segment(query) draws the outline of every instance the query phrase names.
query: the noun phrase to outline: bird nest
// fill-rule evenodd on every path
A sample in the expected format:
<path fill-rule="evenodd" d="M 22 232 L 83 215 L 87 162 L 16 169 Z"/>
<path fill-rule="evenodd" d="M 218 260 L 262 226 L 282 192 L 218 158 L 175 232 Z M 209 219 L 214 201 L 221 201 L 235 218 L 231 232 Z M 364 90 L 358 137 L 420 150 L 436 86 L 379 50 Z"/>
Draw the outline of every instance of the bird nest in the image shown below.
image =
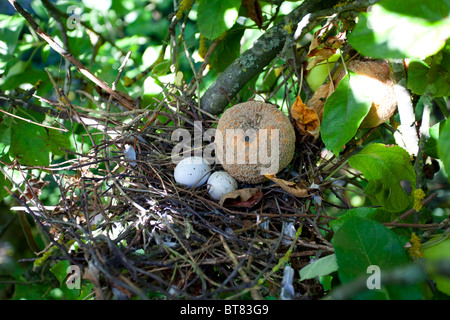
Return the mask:
<path fill-rule="evenodd" d="M 78 118 L 95 122 L 103 135 L 102 140 L 87 132 L 85 138 L 94 143 L 91 149 L 81 153 L 66 150 L 74 156 L 70 163 L 60 163 L 54 176 L 60 190 L 59 204 L 52 210 L 39 210 L 33 212 L 52 240 L 52 259 L 67 261 L 81 270 L 82 283 L 89 282 L 94 285 L 93 292 L 98 299 L 156 298 L 183 299 L 221 299 L 226 298 L 249 299 L 280 298 L 284 269 L 287 264 L 295 271 L 294 277 L 298 280 L 298 271 L 313 259 L 333 252 L 332 246 L 327 240 L 328 223 L 333 218 L 326 215 L 322 194 L 328 187 L 322 183 L 323 167 L 320 142 L 298 137 L 296 153 L 288 168 L 279 173 L 277 177 L 304 187 L 314 186 L 309 197 L 297 197 L 271 181 L 255 185 L 240 184 L 238 189 L 248 191 L 247 196 L 239 195 L 220 202 L 209 197 L 206 186 L 188 188 L 175 182 L 172 152 L 178 142 L 172 139 L 174 130 L 182 128 L 193 136 L 196 129 L 205 131 L 215 127 L 218 119 L 197 108 L 196 104 L 181 94 L 172 94 L 172 88 L 156 106 L 127 113 L 104 113 L 95 118 L 88 110 L 76 109 Z M 323 289 L 316 279 L 293 282 L 296 295 L 311 298 L 323 297 Z M 212 170 L 222 169 L 217 163 Z M 131 119 L 126 123 L 122 122 L 125 117 Z"/>

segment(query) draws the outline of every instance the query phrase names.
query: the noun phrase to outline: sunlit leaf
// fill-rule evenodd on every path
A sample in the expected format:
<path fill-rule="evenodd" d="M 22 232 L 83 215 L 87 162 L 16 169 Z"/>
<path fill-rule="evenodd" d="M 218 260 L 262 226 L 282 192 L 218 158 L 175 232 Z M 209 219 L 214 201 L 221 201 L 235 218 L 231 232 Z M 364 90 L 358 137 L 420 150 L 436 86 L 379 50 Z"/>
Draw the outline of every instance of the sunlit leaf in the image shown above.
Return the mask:
<path fill-rule="evenodd" d="M 429 136 L 426 140 L 425 145 L 424 151 L 425 149 L 426 154 L 433 158 L 439 158 L 438 146 L 438 142 L 440 134 L 440 133 L 444 127 L 446 121 L 444 120 L 430 127 L 429 132 Z"/>
<path fill-rule="evenodd" d="M 359 76 L 350 70 L 349 73 L 342 79 L 334 92 L 330 95 L 325 103 L 323 119 L 321 125 L 321 135 L 326 147 L 337 155 L 343 146 L 354 137 L 361 123 L 370 110 L 372 103 L 369 91 L 370 87 L 367 82 L 367 77 Z"/>
<path fill-rule="evenodd" d="M 427 75 L 430 68 L 424 61 L 420 60 L 414 60 L 409 63 L 408 72 L 408 78 L 407 85 L 408 89 L 415 93 L 420 95 L 424 94 L 427 86 L 427 82 L 425 80 Z"/>
<path fill-rule="evenodd" d="M 446 173 L 450 180 L 450 142 L 449 144 L 450 138 L 450 125 L 447 120 L 446 126 L 445 124 L 444 128 L 440 131 L 440 134 L 438 142 L 438 148 L 440 159 L 442 160 Z"/>
<path fill-rule="evenodd" d="M 1 157 L 8 153 L 10 148 L 11 142 L 11 127 L 8 126 L 2 123 L 0 125 L 0 157 Z"/>
<path fill-rule="evenodd" d="M 407 180 L 411 185 L 415 186 L 415 172 L 410 160 L 410 154 L 399 146 L 387 146 L 379 143 L 375 143 L 367 146 L 357 154 L 349 158 L 348 162 L 350 166 L 362 172 L 364 176 L 370 183 L 375 184 L 369 187 L 371 192 L 377 201 L 382 205 L 383 209 L 392 212 L 398 212 L 405 209 L 411 204 L 413 200 L 412 196 L 405 191 L 402 186 L 402 181 Z"/>
<path fill-rule="evenodd" d="M 230 24 L 229 17 L 227 17 L 227 12 L 229 15 L 232 11 L 229 10 L 236 10 L 240 7 L 241 1 L 239 0 L 230 0 L 226 1 L 218 0 L 199 0 L 198 12 L 197 21 L 198 27 L 202 35 L 209 39 L 214 40 L 220 36 L 233 25 L 236 20 L 237 14 L 230 26 L 226 24 Z"/>
<path fill-rule="evenodd" d="M 331 274 L 333 272 L 337 271 L 338 267 L 336 262 L 336 258 L 335 254 L 332 254 L 315 260 L 301 269 L 300 272 L 300 281 L 301 281 Z"/>
<path fill-rule="evenodd" d="M 383 0 L 372 6 L 369 12 L 360 14 L 358 22 L 355 28 L 348 38 L 350 44 L 364 55 L 380 59 L 424 58 L 437 53 L 444 45 L 450 34 L 450 0 L 431 0 L 427 1 L 417 0 L 400 1 L 396 0 Z"/>

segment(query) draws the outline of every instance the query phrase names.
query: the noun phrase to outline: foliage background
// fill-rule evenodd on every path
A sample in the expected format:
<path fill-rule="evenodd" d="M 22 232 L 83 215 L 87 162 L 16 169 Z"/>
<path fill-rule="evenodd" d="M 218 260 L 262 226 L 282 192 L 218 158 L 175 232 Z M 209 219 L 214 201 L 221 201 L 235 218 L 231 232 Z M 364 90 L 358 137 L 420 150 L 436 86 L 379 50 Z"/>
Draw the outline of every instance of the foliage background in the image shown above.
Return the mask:
<path fill-rule="evenodd" d="M 430 137 L 420 143 L 426 166 L 418 169 L 414 167 L 407 152 L 398 146 L 385 148 L 397 142 L 394 135 L 386 129 L 377 130 L 359 146 L 358 155 L 341 159 L 351 166 L 349 175 L 358 183 L 346 185 L 343 191 L 353 210 L 327 208 L 327 214 L 341 218 L 330 224 L 335 256 L 321 259 L 311 256 L 315 268 L 296 270 L 295 280 L 297 292 L 307 280 L 320 283 L 323 291 L 319 296 L 302 291 L 302 297 L 315 298 L 324 297 L 339 286 L 357 280 L 366 265 L 375 264 L 387 269 L 395 267 L 417 266 L 418 280 L 404 287 L 394 282 L 402 282 L 393 276 L 393 284 L 380 291 L 368 291 L 356 297 L 363 299 L 448 299 L 448 278 L 423 273 L 415 255 L 404 249 L 405 245 L 414 246 L 412 232 L 419 234 L 420 242 L 434 241 L 429 247 L 443 246 L 426 261 L 438 258 L 449 258 L 448 219 L 450 212 L 448 176 L 445 170 L 450 170 L 449 136 L 450 126 L 444 124 L 448 114 L 448 98 L 450 90 L 450 58 L 448 38 L 450 1 L 414 2 L 416 6 L 400 1 L 385 1 L 371 12 L 359 14 L 358 23 L 348 39 L 352 47 L 364 56 L 379 59 L 410 59 L 409 70 L 406 86 L 412 94 L 415 116 L 419 125 L 428 107 L 430 119 Z M 73 5 L 80 10 L 80 20 L 86 24 L 67 31 L 67 40 L 42 0 L 21 1 L 42 28 L 106 83 L 112 84 L 127 52 L 132 51 L 117 89 L 140 101 L 142 106 L 155 107 L 155 99 L 161 99 L 167 83 L 178 85 L 199 82 L 193 93 L 200 98 L 209 86 L 269 28 L 295 9 L 303 1 L 249 1 L 253 6 L 245 7 L 241 1 L 198 0 L 187 10 L 180 10 L 180 4 L 170 0 L 140 1 L 52 1 L 61 13 L 74 14 L 68 8 Z M 2 205 L 0 217 L 0 286 L 2 299 L 64 299 L 92 297 L 93 285 L 85 282 L 82 294 L 76 296 L 64 285 L 67 260 L 60 264 L 46 263 L 46 268 L 36 269 L 36 253 L 44 248 L 42 233 L 31 218 L 10 210 L 18 202 L 2 187 L 26 189 L 25 176 L 32 175 L 45 181 L 39 199 L 45 206 L 56 206 L 60 200 L 60 191 L 50 173 L 41 167 L 63 163 L 71 157 L 61 149 L 85 153 L 102 140 L 100 135 L 94 135 L 94 141 L 89 141 L 82 125 L 75 123 L 66 127 L 66 132 L 51 130 L 2 113 L 0 117 L 0 154 L 3 171 L 0 175 Z M 76 90 L 100 97 L 94 85 L 72 68 L 70 83 L 66 78 L 67 71 L 64 59 L 36 34 L 6 1 L 0 3 L 0 89 L 3 97 L 29 99 L 29 93 L 51 100 L 59 100 L 55 88 L 63 88 L 70 103 L 95 111 L 98 106 Z M 258 95 L 280 106 L 288 114 L 298 94 L 306 101 L 312 92 L 299 87 L 298 73 L 292 72 L 293 55 L 285 54 L 258 74 L 239 93 L 233 102 L 245 101 Z M 401 214 L 415 208 L 421 214 L 402 222 L 440 225 L 428 232 L 420 228 L 388 228 L 381 224 L 391 222 Z M 29 108 L 24 104 L 14 109 L 14 115 L 41 124 L 56 126 L 55 117 Z M 340 149 L 354 138 L 361 139 L 365 132 L 359 131 L 348 140 L 329 148 L 338 158 Z M 397 209 L 403 193 L 400 183 L 409 180 L 413 188 L 404 198 L 404 205 Z M 435 194 L 432 200 L 422 208 L 419 202 L 425 198 L 413 193 L 415 188 L 424 190 L 427 196 Z M 207 72 L 197 73 L 203 64 L 205 49 L 216 46 L 209 57 Z M 25 175 L 19 170 L 10 170 L 15 159 L 32 168 Z M 172 37 L 168 32 L 174 14 L 180 15 Z M 324 200 L 337 204 L 339 200 L 330 192 L 323 192 Z M 434 287 L 424 289 L 430 277 L 441 284 L 438 290 Z M 307 46 L 317 27 L 298 43 Z M 248 8 L 257 8 L 255 2 L 261 4 L 261 14 L 250 13 Z M 35 99 L 33 103 L 46 108 L 55 107 Z M 278 298 L 280 293 L 275 290 L 264 298 Z M 8 101 L 2 100 L 1 109 L 10 111 Z M 415 185 L 416 174 L 421 174 L 424 182 Z M 4 173 L 14 177 L 16 185 L 12 186 Z M 368 155 L 379 162 L 372 164 L 362 156 Z M 370 168 L 382 176 L 371 179 Z M 338 130 L 328 125 L 330 137 Z M 358 129 L 356 123 L 347 123 L 347 128 Z M 97 47 L 93 45 L 100 34 L 102 38 Z M 150 297 L 162 297 L 154 292 L 146 294 Z M 448 273 L 448 259 L 442 270 Z M 380 163 L 387 166 L 386 172 L 381 170 Z M 361 171 L 364 176 L 356 175 L 354 169 Z M 392 194 L 379 198 L 387 190 Z M 24 237 L 23 229 L 32 233 Z M 427 176 L 424 167 L 433 172 Z M 385 28 L 369 28 L 379 24 Z M 338 119 L 326 119 L 333 124 Z M 401 122 L 397 113 L 394 121 Z M 424 254 L 419 248 L 418 258 Z M 324 140 L 325 148 L 331 142 Z M 371 208 L 376 204 L 383 208 Z"/>

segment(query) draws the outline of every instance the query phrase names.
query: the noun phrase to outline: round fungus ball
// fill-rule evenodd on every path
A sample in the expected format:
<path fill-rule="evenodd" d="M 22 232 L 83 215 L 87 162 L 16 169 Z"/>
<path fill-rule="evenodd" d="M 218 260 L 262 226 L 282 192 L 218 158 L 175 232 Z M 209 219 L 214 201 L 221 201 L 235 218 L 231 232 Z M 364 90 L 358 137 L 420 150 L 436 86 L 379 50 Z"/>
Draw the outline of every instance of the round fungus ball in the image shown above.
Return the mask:
<path fill-rule="evenodd" d="M 215 138 L 217 159 L 231 176 L 241 182 L 253 184 L 261 183 L 266 180 L 265 174 L 277 174 L 289 164 L 293 157 L 295 149 L 295 131 L 288 117 L 274 105 L 258 101 L 248 101 L 234 106 L 226 110 L 219 119 Z"/>
<path fill-rule="evenodd" d="M 184 185 L 188 187 L 198 187 L 202 185 L 206 182 L 210 175 L 211 167 L 203 157 L 186 157 L 178 163 L 175 168 L 174 173 L 174 178 L 176 182 Z"/>
<path fill-rule="evenodd" d="M 216 200 L 221 200 L 222 196 L 228 193 L 237 189 L 238 183 L 228 172 L 224 171 L 217 171 L 212 173 L 208 179 L 207 184 L 208 188 L 208 192 L 211 197 Z"/>

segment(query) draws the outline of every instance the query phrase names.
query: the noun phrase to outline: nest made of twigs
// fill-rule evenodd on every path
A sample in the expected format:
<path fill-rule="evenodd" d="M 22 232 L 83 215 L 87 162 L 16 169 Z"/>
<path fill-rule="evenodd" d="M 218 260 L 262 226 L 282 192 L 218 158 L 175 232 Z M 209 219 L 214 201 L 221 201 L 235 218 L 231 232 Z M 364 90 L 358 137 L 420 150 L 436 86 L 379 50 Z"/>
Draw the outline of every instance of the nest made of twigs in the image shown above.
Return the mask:
<path fill-rule="evenodd" d="M 229 205 L 221 204 L 209 197 L 206 186 L 190 189 L 176 183 L 173 176 L 175 164 L 171 161 L 171 153 L 175 144 L 171 137 L 174 130 L 181 127 L 193 133 L 195 120 L 205 130 L 215 127 L 218 119 L 206 115 L 187 99 L 176 98 L 175 105 L 169 95 L 152 110 L 141 110 L 127 126 L 110 116 L 95 118 L 99 123 L 110 124 L 107 132 L 114 132 L 113 138 L 109 135 L 85 154 L 75 154 L 76 158 L 68 168 L 77 174 L 56 176 L 61 192 L 59 205 L 51 212 L 40 212 L 41 220 L 48 226 L 52 237 L 57 241 L 59 250 L 54 259 L 66 259 L 82 268 L 84 277 L 94 283 L 96 298 L 191 298 L 214 299 L 228 297 L 247 298 L 279 297 L 282 275 L 280 260 L 285 256 L 295 271 L 307 264 L 312 256 L 316 257 L 333 252 L 333 248 L 320 232 L 332 218 L 321 211 L 320 191 L 315 192 L 316 200 L 297 198 L 270 182 L 256 185 L 239 184 L 239 188 L 258 188 L 258 196 L 252 204 L 245 203 Z M 320 157 L 320 147 L 312 140 L 306 139 L 298 143 L 296 155 L 288 168 L 278 174 L 282 178 L 297 182 L 320 183 L 321 170 L 315 165 Z M 317 281 L 305 281 L 295 287 L 299 295 L 308 293 L 309 297 L 320 296 L 323 292 Z M 127 159 L 123 151 L 131 146 L 136 151 L 136 159 Z M 301 227 L 300 237 L 294 238 Z M 217 164 L 213 170 L 222 169 Z"/>

